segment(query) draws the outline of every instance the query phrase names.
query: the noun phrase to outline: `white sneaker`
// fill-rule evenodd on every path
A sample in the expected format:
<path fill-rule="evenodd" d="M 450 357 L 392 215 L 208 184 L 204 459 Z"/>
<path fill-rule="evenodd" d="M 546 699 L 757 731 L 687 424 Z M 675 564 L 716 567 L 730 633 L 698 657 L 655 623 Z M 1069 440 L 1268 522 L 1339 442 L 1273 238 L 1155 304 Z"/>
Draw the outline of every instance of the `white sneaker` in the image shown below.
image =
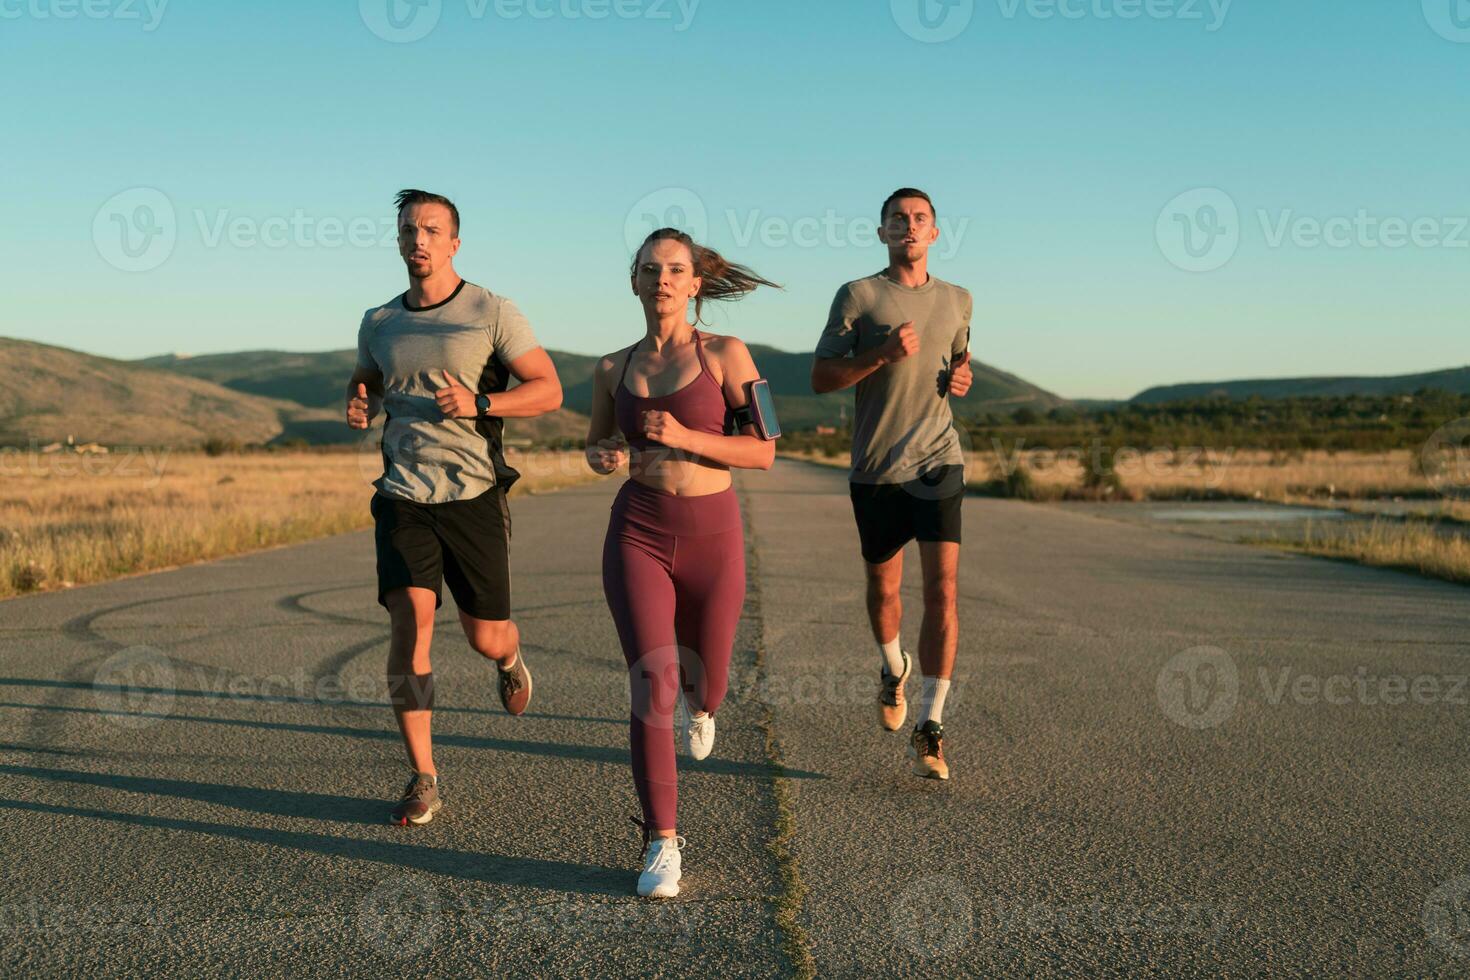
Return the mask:
<path fill-rule="evenodd" d="M 715 737 L 715 722 L 713 714 L 707 713 L 701 717 L 693 715 L 681 694 L 676 709 L 680 748 L 695 760 L 703 760 L 711 754 Z"/>
<path fill-rule="evenodd" d="M 678 895 L 681 876 L 681 850 L 685 845 L 685 840 L 681 835 L 673 838 L 656 837 L 650 842 L 645 855 L 644 866 L 637 883 L 637 892 L 641 897 L 671 898 Z"/>

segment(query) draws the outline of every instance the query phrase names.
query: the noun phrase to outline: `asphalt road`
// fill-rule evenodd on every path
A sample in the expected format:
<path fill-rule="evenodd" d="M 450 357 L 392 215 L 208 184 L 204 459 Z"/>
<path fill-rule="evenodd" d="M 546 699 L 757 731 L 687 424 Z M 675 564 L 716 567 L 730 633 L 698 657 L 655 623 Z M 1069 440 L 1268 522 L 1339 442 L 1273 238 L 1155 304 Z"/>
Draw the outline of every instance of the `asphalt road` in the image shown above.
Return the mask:
<path fill-rule="evenodd" d="M 446 606 L 436 647 L 436 747 L 447 806 L 430 827 L 403 829 L 383 822 L 407 772 L 390 711 L 380 703 L 387 620 L 373 600 L 371 539 L 365 533 L 0 605 L 0 839 L 6 886 L 0 905 L 0 974 L 348 974 L 777 975 L 793 972 L 792 945 L 806 946 L 820 975 L 1465 973 L 1470 964 L 1470 838 L 1462 748 L 1470 703 L 1470 607 L 1464 589 L 1392 572 L 1297 557 L 1047 507 L 969 499 L 960 587 L 961 653 L 945 719 L 954 779 L 939 785 L 909 775 L 901 736 L 880 731 L 874 717 L 877 657 L 864 623 L 860 571 L 842 472 L 788 462 L 739 479 L 750 533 L 751 585 L 714 757 L 681 769 L 681 830 L 687 836 L 685 893 L 668 904 L 633 897 L 638 845 L 626 751 L 626 681 L 597 570 L 613 482 L 514 501 L 515 608 L 536 682 L 532 711 L 518 720 L 499 711 L 491 667 L 467 649 Z M 907 577 L 906 646 L 917 644 L 917 567 Z M 799 900 L 794 929 L 777 925 L 781 896 Z M 794 825 L 784 866 L 767 845 Z"/>

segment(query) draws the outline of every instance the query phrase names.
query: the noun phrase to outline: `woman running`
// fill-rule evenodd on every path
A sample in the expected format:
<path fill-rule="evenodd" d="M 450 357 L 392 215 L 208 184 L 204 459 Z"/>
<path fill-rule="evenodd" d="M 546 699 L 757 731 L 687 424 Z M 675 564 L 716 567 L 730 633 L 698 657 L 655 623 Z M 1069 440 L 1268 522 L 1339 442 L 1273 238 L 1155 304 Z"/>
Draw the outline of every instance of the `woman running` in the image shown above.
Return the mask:
<path fill-rule="evenodd" d="M 630 737 L 633 775 L 643 814 L 644 865 L 636 887 L 641 896 L 672 897 L 679 892 L 683 839 L 676 834 L 675 713 L 683 750 L 700 760 L 712 751 L 715 713 L 725 695 L 732 645 L 746 590 L 742 520 L 729 469 L 768 469 L 774 460 L 774 420 L 751 414 L 750 397 L 760 379 L 748 348 L 738 338 L 701 333 L 697 328 L 706 299 L 734 300 L 772 282 L 696 243 L 687 234 L 666 228 L 650 234 L 633 260 L 632 287 L 643 307 L 647 334 L 636 343 L 600 360 L 594 376 L 594 399 L 586 448 L 588 463 L 598 474 L 611 474 L 628 461 L 630 477 L 614 501 L 603 554 L 603 586 L 631 675 Z M 695 324 L 687 319 L 690 300 L 695 306 Z"/>

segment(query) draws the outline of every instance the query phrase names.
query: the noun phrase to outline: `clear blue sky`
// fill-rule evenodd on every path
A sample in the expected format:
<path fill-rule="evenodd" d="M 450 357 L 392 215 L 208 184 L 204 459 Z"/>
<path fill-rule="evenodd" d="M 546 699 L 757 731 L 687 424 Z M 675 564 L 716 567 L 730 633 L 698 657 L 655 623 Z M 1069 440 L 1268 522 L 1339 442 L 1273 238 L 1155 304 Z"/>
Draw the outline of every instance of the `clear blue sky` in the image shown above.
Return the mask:
<path fill-rule="evenodd" d="M 5 81 L 7 231 L 0 239 L 6 314 L 0 332 L 118 357 L 263 348 L 314 350 L 352 346 L 361 311 L 401 292 L 405 276 L 392 245 L 345 241 L 347 225 L 391 227 L 391 194 L 404 185 L 451 195 L 464 216 L 460 274 L 517 300 L 548 347 L 600 354 L 641 331 L 641 313 L 626 288 L 627 230 L 647 194 L 659 214 L 682 202 L 715 246 L 789 287 L 717 313 L 716 327 L 789 350 L 812 347 L 836 287 L 885 263 L 868 233 L 883 196 L 901 183 L 929 189 L 951 236 L 937 246 L 932 271 L 975 292 L 974 356 L 1069 397 L 1126 397 L 1151 384 L 1251 376 L 1398 373 L 1470 364 L 1470 184 L 1469 180 L 1470 5 L 1461 0 L 1236 0 L 993 0 L 925 0 L 932 41 L 910 0 L 598 0 L 391 0 L 327 3 L 109 0 L 0 0 L 0 77 Z M 1357 220 L 1339 248 L 1314 242 L 1303 218 Z M 1203 187 L 1223 190 L 1239 221 L 1196 194 L 1181 217 L 1163 211 L 1177 196 Z M 1384 219 L 1422 222 L 1418 242 L 1386 248 Z M 173 241 L 138 230 L 162 228 L 171 208 Z M 418 40 L 388 41 L 396 23 Z M 119 250 L 127 223 L 136 256 Z"/>

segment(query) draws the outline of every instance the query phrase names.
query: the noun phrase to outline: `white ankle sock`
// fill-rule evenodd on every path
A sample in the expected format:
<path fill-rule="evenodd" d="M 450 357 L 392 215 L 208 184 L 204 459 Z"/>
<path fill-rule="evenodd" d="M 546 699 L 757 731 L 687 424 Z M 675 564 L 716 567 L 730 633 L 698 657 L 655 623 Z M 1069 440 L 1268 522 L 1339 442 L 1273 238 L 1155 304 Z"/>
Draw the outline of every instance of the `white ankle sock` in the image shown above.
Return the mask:
<path fill-rule="evenodd" d="M 943 705 L 952 681 L 947 678 L 924 677 L 921 701 L 916 723 L 920 726 L 927 721 L 933 721 L 938 724 L 942 724 Z"/>
<path fill-rule="evenodd" d="M 901 675 L 903 668 L 903 662 L 900 638 L 896 635 L 891 641 L 879 644 L 880 652 L 887 670 L 889 674 L 895 677 Z"/>

